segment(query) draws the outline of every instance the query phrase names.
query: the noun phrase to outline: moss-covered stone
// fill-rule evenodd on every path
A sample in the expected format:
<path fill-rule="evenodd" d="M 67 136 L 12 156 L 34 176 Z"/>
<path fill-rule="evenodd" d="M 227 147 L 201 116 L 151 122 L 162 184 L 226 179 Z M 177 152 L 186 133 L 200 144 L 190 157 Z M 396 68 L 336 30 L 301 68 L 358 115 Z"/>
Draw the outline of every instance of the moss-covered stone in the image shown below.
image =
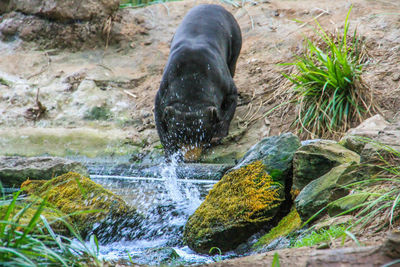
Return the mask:
<path fill-rule="evenodd" d="M 248 151 L 234 168 L 237 169 L 258 160 L 261 160 L 270 176 L 272 177 L 274 181 L 279 182 L 284 185 L 292 185 L 292 162 L 294 154 L 301 145 L 298 137 L 291 133 L 286 133 L 278 136 L 272 136 L 264 139 L 255 145 Z"/>
<path fill-rule="evenodd" d="M 300 228 L 301 224 L 301 220 L 299 214 L 298 214 L 296 209 L 293 207 L 289 214 L 282 219 L 278 224 L 277 226 L 271 229 L 268 233 L 263 236 L 253 245 L 253 249 L 257 250 L 261 248 L 270 244 L 270 242 L 279 237 L 281 237 L 285 236 L 294 231 Z"/>
<path fill-rule="evenodd" d="M 228 173 L 217 183 L 197 210 L 189 219 L 185 227 L 184 236 L 184 240 L 193 250 L 204 253 L 208 253 L 211 247 L 218 247 L 223 251 L 227 251 L 233 249 L 257 231 L 266 226 L 267 223 L 272 221 L 279 210 L 280 204 L 284 201 L 285 193 L 284 186 L 276 182 L 266 173 L 265 168 L 261 161 L 256 161 L 246 166 Z"/>
<path fill-rule="evenodd" d="M 93 227 L 94 224 L 103 220 L 111 218 L 111 219 L 121 217 L 128 216 L 136 213 L 136 210 L 130 207 L 118 196 L 87 178 L 77 173 L 69 172 L 69 173 L 56 177 L 48 181 L 35 181 L 27 180 L 20 186 L 29 194 L 44 198 L 47 195 L 48 202 L 66 214 L 72 214 L 71 219 L 83 235 L 87 234 Z"/>

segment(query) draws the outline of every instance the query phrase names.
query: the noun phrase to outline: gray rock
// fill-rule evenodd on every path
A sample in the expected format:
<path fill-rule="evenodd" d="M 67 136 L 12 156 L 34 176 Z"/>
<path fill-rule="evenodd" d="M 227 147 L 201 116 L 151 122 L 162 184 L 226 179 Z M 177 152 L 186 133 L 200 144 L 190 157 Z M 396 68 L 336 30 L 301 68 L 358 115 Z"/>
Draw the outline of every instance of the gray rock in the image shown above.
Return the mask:
<path fill-rule="evenodd" d="M 331 202 L 347 195 L 348 191 L 342 188 L 341 184 L 337 181 L 340 180 L 345 183 L 341 178 L 345 176 L 349 170 L 353 169 L 352 167 L 353 163 L 345 163 L 334 168 L 324 175 L 315 180 L 314 180 L 303 188 L 295 200 L 296 208 L 300 216 L 302 221 L 306 221 L 315 214 Z M 315 219 L 316 219 L 325 214 L 321 212 Z"/>
<path fill-rule="evenodd" d="M 367 139 L 373 139 L 377 137 L 379 133 L 385 129 L 390 124 L 382 116 L 378 114 L 363 121 L 360 125 L 355 128 L 350 129 L 346 134 L 339 142 L 341 144 L 345 147 L 355 152 L 360 154 L 362 150 L 367 142 Z"/>
<path fill-rule="evenodd" d="M 361 162 L 370 162 L 379 161 L 381 155 L 387 159 L 393 159 L 393 154 L 400 154 L 400 121 L 398 121 L 384 128 L 383 130 L 379 132 L 378 136 L 374 138 L 373 142 L 370 142 L 366 144 L 361 153 Z"/>
<path fill-rule="evenodd" d="M 301 190 L 308 184 L 315 179 L 325 174 L 335 167 L 344 163 L 353 162 L 360 162 L 360 156 L 353 151 L 349 150 L 335 142 L 327 140 L 320 140 L 320 141 L 307 144 L 298 149 L 294 155 L 293 162 L 293 190 Z"/>
<path fill-rule="evenodd" d="M 89 21 L 95 18 L 103 18 L 112 15 L 119 7 L 119 0 L 109 0 L 105 1 L 97 0 L 65 0 L 61 1 L 55 0 L 10 0 L 7 11 L 17 11 L 29 15 L 33 15 L 58 21 L 74 21 L 78 20 L 85 21 Z"/>
<path fill-rule="evenodd" d="M 58 157 L 28 157 L 6 156 L 2 156 L 0 159 L 0 181 L 5 188 L 20 187 L 21 183 L 28 179 L 35 180 L 47 180 L 71 171 L 76 172 L 85 176 L 89 176 L 85 166 L 78 162 Z"/>
<path fill-rule="evenodd" d="M 243 157 L 233 169 L 238 169 L 260 159 L 266 167 L 266 171 L 270 174 L 274 181 L 279 182 L 283 185 L 286 185 L 289 180 L 291 180 L 292 164 L 293 156 L 295 152 L 301 145 L 299 138 L 291 133 L 287 133 L 277 136 L 267 137 L 252 147 Z"/>

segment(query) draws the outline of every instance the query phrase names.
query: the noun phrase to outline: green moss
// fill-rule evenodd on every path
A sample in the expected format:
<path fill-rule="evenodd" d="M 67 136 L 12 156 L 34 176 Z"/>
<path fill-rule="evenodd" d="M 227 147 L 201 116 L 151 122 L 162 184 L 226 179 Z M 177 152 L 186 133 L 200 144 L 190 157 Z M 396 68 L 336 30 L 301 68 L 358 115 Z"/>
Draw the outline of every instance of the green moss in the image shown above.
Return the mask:
<path fill-rule="evenodd" d="M 213 236 L 226 235 L 220 233 L 232 231 L 233 239 L 246 236 L 256 227 L 264 224 L 272 219 L 275 215 L 276 211 L 283 199 L 283 189 L 281 185 L 273 182 L 270 176 L 265 172 L 265 168 L 261 161 L 257 161 L 225 175 L 214 187 L 209 193 L 205 200 L 196 211 L 189 219 L 185 229 L 185 239 L 191 247 L 200 246 L 199 251 L 203 251 L 207 253 L 210 247 L 207 240 L 223 250 L 228 249 L 226 244 L 219 244 L 215 242 L 223 242 L 223 238 L 220 241 L 212 240 Z M 236 241 L 230 240 L 234 246 Z"/>
<path fill-rule="evenodd" d="M 273 240 L 279 237 L 288 235 L 290 233 L 300 228 L 301 224 L 301 220 L 299 215 L 294 207 L 293 207 L 289 214 L 281 220 L 277 226 L 273 228 L 266 234 L 259 239 L 258 242 L 253 245 L 254 250 L 255 249 L 260 248 L 267 245 Z"/>
<path fill-rule="evenodd" d="M 1 85 L 5 85 L 5 86 L 9 87 L 13 84 L 12 83 L 5 79 L 0 77 L 0 83 Z"/>
<path fill-rule="evenodd" d="M 69 173 L 59 176 L 48 181 L 36 181 L 26 180 L 21 186 L 27 193 L 41 197 L 41 198 L 48 197 L 48 202 L 66 214 L 72 214 L 71 218 L 75 223 L 80 231 L 84 233 L 91 229 L 94 223 L 100 221 L 110 214 L 117 215 L 122 215 L 131 210 L 122 199 L 89 179 L 77 173 L 69 172 Z"/>
<path fill-rule="evenodd" d="M 317 245 L 324 242 L 328 242 L 337 238 L 341 237 L 346 236 L 345 230 L 346 231 L 348 227 L 349 226 L 343 225 L 337 225 L 335 226 L 330 226 L 329 229 L 322 229 L 318 231 L 313 231 L 294 243 L 294 247 L 301 247 L 308 246 L 308 247 L 312 246 Z"/>

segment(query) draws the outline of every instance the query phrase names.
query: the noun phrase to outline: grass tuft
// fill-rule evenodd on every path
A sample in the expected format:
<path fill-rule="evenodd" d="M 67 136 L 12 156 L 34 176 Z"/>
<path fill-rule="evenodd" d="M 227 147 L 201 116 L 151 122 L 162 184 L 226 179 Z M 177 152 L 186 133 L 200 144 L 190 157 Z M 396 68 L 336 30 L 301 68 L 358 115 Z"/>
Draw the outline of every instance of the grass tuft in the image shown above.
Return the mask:
<path fill-rule="evenodd" d="M 364 66 L 368 61 L 364 46 L 356 30 L 349 36 L 349 23 L 350 7 L 345 20 L 343 33 L 332 34 L 325 31 L 316 20 L 316 27 L 312 28 L 317 37 L 316 41 L 305 37 L 305 49 L 302 55 L 296 57 L 296 62 L 281 64 L 287 66 L 294 66 L 294 71 L 290 74 L 283 74 L 293 85 L 293 92 L 292 101 L 297 103 L 297 115 L 294 123 L 301 134 L 311 138 L 320 137 L 324 138 L 331 137 L 339 137 L 348 129 L 356 124 L 361 122 L 367 117 L 378 111 L 376 104 L 374 103 L 372 89 L 365 84 L 361 77 Z"/>
<path fill-rule="evenodd" d="M 25 198 L 19 197 L 22 191 L 18 191 L 10 198 L 3 194 L 0 199 L 0 210 L 4 211 L 0 216 L 0 261 L 2 266 L 101 266 L 102 262 L 97 258 L 98 254 L 98 244 L 96 237 L 91 237 L 89 246 L 85 244 L 84 240 L 71 224 L 68 223 L 62 216 L 58 217 L 58 210 L 50 209 L 46 199 L 29 201 Z M 51 226 L 61 222 L 69 231 L 72 237 L 67 237 L 56 233 Z"/>

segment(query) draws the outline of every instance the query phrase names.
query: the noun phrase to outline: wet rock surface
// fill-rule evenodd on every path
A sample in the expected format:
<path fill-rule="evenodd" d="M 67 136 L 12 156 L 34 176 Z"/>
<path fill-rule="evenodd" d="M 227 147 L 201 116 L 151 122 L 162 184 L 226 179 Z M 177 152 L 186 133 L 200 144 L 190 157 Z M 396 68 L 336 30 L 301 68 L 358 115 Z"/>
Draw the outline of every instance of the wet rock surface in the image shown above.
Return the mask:
<path fill-rule="evenodd" d="M 88 172 L 85 166 L 79 162 L 57 157 L 32 157 L 2 156 L 0 159 L 0 180 L 3 186 L 9 188 L 19 188 L 22 183 L 23 182 L 28 179 L 33 180 L 49 180 L 57 176 L 71 171 L 87 176 Z"/>

